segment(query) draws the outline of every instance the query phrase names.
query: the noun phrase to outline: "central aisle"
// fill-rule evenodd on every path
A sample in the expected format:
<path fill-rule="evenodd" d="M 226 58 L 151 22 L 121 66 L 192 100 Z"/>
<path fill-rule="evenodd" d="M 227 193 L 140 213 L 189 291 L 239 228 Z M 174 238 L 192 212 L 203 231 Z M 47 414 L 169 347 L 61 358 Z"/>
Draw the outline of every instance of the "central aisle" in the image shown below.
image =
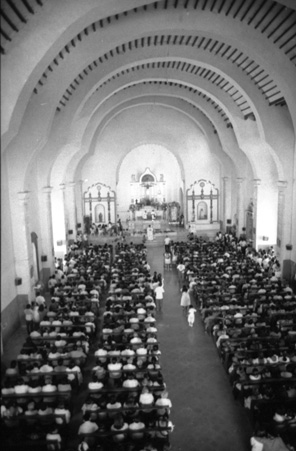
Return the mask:
<path fill-rule="evenodd" d="M 171 435 L 172 451 L 250 451 L 250 444 L 251 427 L 244 409 L 233 397 L 229 381 L 220 361 L 211 337 L 205 334 L 201 320 L 198 313 L 194 327 L 190 328 L 180 306 L 180 291 L 176 269 L 169 271 L 164 271 L 163 264 L 164 247 L 161 241 L 147 243 L 147 258 L 151 268 L 151 272 L 156 271 L 164 275 L 164 293 L 163 313 L 157 313 L 157 324 L 160 347 L 162 353 L 161 360 L 162 370 L 169 394 L 173 406 L 170 418 L 175 426 L 175 430 Z"/>

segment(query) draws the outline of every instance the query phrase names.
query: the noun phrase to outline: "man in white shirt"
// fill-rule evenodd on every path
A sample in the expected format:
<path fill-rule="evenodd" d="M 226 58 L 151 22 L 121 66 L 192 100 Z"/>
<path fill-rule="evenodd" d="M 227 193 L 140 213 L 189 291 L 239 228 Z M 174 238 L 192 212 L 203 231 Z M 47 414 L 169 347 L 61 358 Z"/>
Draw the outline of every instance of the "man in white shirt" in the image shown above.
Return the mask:
<path fill-rule="evenodd" d="M 39 291 L 37 291 L 36 294 L 36 300 L 35 302 L 39 305 L 37 306 L 41 306 L 42 305 L 45 309 L 46 307 L 46 301 L 44 297 L 43 297 Z"/>
<path fill-rule="evenodd" d="M 155 405 L 159 407 L 157 410 L 157 413 L 160 417 L 160 415 L 164 415 L 165 413 L 170 414 L 170 409 L 172 406 L 171 400 L 169 398 L 168 400 L 168 395 L 167 391 L 164 390 L 161 394 L 161 397 L 156 400 Z"/>
<path fill-rule="evenodd" d="M 137 379 L 136 379 L 132 373 L 130 374 L 129 374 L 127 379 L 123 381 L 123 385 L 121 385 L 125 388 L 133 388 L 138 387 L 139 383 Z"/>
<path fill-rule="evenodd" d="M 109 372 L 110 372 L 110 378 L 115 379 L 117 379 L 121 377 L 122 373 L 122 364 L 119 362 L 117 362 L 117 359 L 112 359 L 111 363 L 109 363 L 107 367 Z"/>
<path fill-rule="evenodd" d="M 170 244 L 171 240 L 168 236 L 167 234 L 164 240 L 165 248 L 165 252 L 169 252 L 170 250 Z"/>
<path fill-rule="evenodd" d="M 180 262 L 177 266 L 178 276 L 179 284 L 182 285 L 183 285 L 185 269 L 185 266 L 183 262 Z"/>
<path fill-rule="evenodd" d="M 78 435 L 89 434 L 96 432 L 98 430 L 98 426 L 95 422 L 94 420 L 90 420 L 90 412 L 86 412 L 84 416 L 84 423 L 81 424 L 78 431 Z"/>
<path fill-rule="evenodd" d="M 159 282 L 157 287 L 154 289 L 155 295 L 156 300 L 157 308 L 160 312 L 162 311 L 163 297 L 163 293 L 165 292 L 164 288 L 162 284 L 162 282 Z"/>
<path fill-rule="evenodd" d="M 69 410 L 65 408 L 65 406 L 63 402 L 62 402 L 55 408 L 54 413 L 57 416 L 55 420 L 56 424 L 60 424 L 58 425 L 65 424 L 63 423 L 69 424 L 71 416 L 70 412 Z"/>
<path fill-rule="evenodd" d="M 53 371 L 53 367 L 52 366 L 47 363 L 49 362 L 45 362 L 40 368 L 40 372 L 43 373 L 51 372 Z"/>
<path fill-rule="evenodd" d="M 145 424 L 138 419 L 136 419 L 131 423 L 129 424 L 129 428 L 130 434 L 132 439 L 141 439 L 144 437 L 144 433 L 143 431 L 145 428 Z"/>

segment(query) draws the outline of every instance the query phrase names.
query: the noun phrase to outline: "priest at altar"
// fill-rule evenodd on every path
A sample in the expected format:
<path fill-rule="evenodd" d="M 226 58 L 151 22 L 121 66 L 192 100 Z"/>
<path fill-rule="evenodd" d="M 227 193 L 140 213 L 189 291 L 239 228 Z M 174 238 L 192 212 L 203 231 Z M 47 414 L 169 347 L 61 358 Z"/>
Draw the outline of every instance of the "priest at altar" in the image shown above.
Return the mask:
<path fill-rule="evenodd" d="M 161 219 L 163 215 L 163 214 L 162 210 L 156 210 L 151 206 L 147 205 L 143 207 L 136 210 L 135 213 L 135 219 L 152 220 Z"/>

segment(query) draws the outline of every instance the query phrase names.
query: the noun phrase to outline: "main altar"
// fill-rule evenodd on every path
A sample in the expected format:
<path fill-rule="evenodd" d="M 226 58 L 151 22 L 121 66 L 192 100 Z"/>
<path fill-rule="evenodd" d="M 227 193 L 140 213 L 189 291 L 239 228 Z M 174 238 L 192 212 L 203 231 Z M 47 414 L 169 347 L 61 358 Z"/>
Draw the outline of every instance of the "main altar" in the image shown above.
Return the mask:
<path fill-rule="evenodd" d="M 179 223 L 181 214 L 181 208 L 179 202 L 167 202 L 166 195 L 166 182 L 162 173 L 158 177 L 147 167 L 144 172 L 137 178 L 135 174 L 132 175 L 130 184 L 131 190 L 131 203 L 129 207 L 129 221 L 143 221 L 148 223 L 152 221 L 174 223 Z"/>

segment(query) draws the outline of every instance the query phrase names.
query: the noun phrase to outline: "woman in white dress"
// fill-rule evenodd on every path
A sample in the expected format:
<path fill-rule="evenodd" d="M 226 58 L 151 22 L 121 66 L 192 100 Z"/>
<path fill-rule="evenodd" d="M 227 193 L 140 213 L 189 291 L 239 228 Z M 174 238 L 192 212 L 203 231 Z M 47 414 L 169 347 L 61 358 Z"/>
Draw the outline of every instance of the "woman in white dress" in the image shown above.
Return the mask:
<path fill-rule="evenodd" d="M 172 269 L 172 257 L 170 252 L 165 252 L 164 255 L 164 265 L 165 269 L 170 270 Z"/>
<path fill-rule="evenodd" d="M 196 310 L 191 304 L 188 309 L 188 318 L 187 316 L 189 326 L 192 327 L 193 327 L 193 325 L 195 321 L 195 316 Z"/>
<path fill-rule="evenodd" d="M 187 312 L 188 308 L 189 307 L 191 303 L 190 300 L 190 296 L 188 292 L 188 289 L 184 284 L 183 287 L 181 291 L 182 293 L 181 297 L 181 301 L 180 304 L 183 309 L 184 312 Z"/>

